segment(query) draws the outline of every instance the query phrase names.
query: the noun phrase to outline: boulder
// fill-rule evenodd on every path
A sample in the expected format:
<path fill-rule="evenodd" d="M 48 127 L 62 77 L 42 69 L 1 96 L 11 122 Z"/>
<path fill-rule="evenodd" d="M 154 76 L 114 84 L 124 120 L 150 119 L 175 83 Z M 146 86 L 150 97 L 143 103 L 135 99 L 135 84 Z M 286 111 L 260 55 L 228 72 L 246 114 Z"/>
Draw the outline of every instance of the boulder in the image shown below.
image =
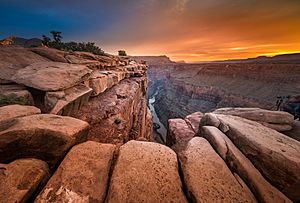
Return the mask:
<path fill-rule="evenodd" d="M 182 203 L 187 201 L 182 190 L 182 186 L 178 172 L 178 164 L 175 152 L 163 145 L 157 143 L 133 141 L 130 141 L 120 147 L 119 156 L 112 175 L 107 198 L 107 202 L 122 202 L 126 203 L 154 202 L 178 202 Z"/>
<path fill-rule="evenodd" d="M 185 120 L 187 124 L 191 126 L 191 127 L 195 133 L 198 133 L 200 121 L 203 116 L 203 113 L 199 112 L 195 112 L 195 113 L 189 115 L 185 117 Z"/>
<path fill-rule="evenodd" d="M 32 157 L 40 159 L 47 162 L 51 168 L 56 165 L 72 146 L 81 142 L 85 141 L 89 130 L 89 126 L 86 122 L 70 117 L 65 117 L 48 114 L 38 114 L 24 117 L 16 118 L 7 122 L 0 124 L 0 162 L 9 162 L 16 159 L 26 157 Z"/>
<path fill-rule="evenodd" d="M 168 121 L 169 127 L 167 135 L 167 145 L 170 146 L 171 146 L 179 142 L 182 142 L 187 141 L 194 137 L 195 136 L 195 132 L 193 131 L 191 127 L 189 127 L 185 120 L 181 119 L 169 119 Z"/>
<path fill-rule="evenodd" d="M 89 75 L 90 75 L 91 71 L 88 67 L 81 65 L 68 64 L 64 63 L 56 62 L 43 62 L 41 63 L 35 63 L 26 67 L 26 68 L 19 70 L 12 78 L 14 82 L 21 84 L 40 90 L 45 91 L 54 91 L 63 90 L 69 88 L 78 84 L 88 79 Z"/>
<path fill-rule="evenodd" d="M 248 158 L 244 156 L 242 152 L 237 148 L 225 134 L 215 127 L 211 126 L 205 126 L 201 128 L 201 135 L 208 140 L 213 147 L 216 151 L 223 159 L 227 164 L 231 171 L 237 173 L 240 178 L 244 180 L 258 200 L 261 202 L 292 202 L 284 195 L 267 181 L 249 160 Z M 242 180 L 236 179 L 240 182 Z"/>
<path fill-rule="evenodd" d="M 203 138 L 195 137 L 188 142 L 186 147 L 184 150 L 177 152 L 182 170 L 184 182 L 187 188 L 188 195 L 192 202 L 256 202 L 248 188 L 243 188 L 236 179 L 228 168 L 225 163 L 218 155 L 211 146 L 208 141 Z"/>
<path fill-rule="evenodd" d="M 0 107 L 0 123 L 5 122 L 6 122 L 11 119 L 19 117 L 27 116 L 36 114 L 40 114 L 41 113 L 40 109 L 37 108 L 33 106 L 14 105 L 13 105 L 10 105 L 6 106 Z"/>
<path fill-rule="evenodd" d="M 1 85 L 0 88 L 0 106 L 11 105 L 11 104 L 30 105 L 34 105 L 34 101 L 31 94 L 24 86 L 16 85 L 10 84 L 12 85 Z"/>
<path fill-rule="evenodd" d="M 280 111 L 271 111 L 258 108 L 222 108 L 214 111 L 213 113 L 218 114 L 230 115 L 237 116 L 248 119 L 250 120 L 276 124 L 291 124 L 293 120 L 293 116 L 290 114 L 286 112 Z"/>
<path fill-rule="evenodd" d="M 274 130 L 275 130 L 279 132 L 289 131 L 293 128 L 292 127 L 291 125 L 293 124 L 277 124 L 262 122 L 258 122 L 265 126 Z"/>
<path fill-rule="evenodd" d="M 300 143 L 300 121 L 294 120 L 292 124 L 291 123 L 292 129 L 289 131 L 284 131 L 283 133 L 288 136 L 299 141 Z"/>
<path fill-rule="evenodd" d="M 94 71 L 91 76 L 88 82 L 88 86 L 93 89 L 93 91 L 91 96 L 96 96 L 105 91 L 108 87 L 108 77 L 107 75 L 102 73 L 99 71 Z"/>
<path fill-rule="evenodd" d="M 215 114 L 209 113 L 207 113 L 201 118 L 200 122 L 200 126 L 212 126 L 219 127 L 220 123 L 221 123 L 218 118 L 217 118 Z"/>
<path fill-rule="evenodd" d="M 114 154 L 115 146 L 110 144 L 101 144 L 97 142 L 90 141 L 74 146 L 66 156 L 56 171 L 47 184 L 35 200 L 36 203 L 43 202 L 51 203 L 52 202 L 104 202 L 108 183 L 110 169 Z"/>
<path fill-rule="evenodd" d="M 66 52 L 58 50 L 59 49 L 48 48 L 42 47 L 39 47 L 35 48 L 31 48 L 30 50 L 35 53 L 52 61 L 57 62 L 68 63 L 67 59 L 64 58 L 64 56 L 66 53 Z"/>
<path fill-rule="evenodd" d="M 299 191 L 300 185 L 300 142 L 299 142 L 272 129 L 266 127 L 256 122 L 234 116 L 217 114 L 219 120 L 227 125 L 228 125 L 230 129 L 226 134 L 234 143 L 266 178 L 270 183 L 276 187 L 292 200 L 296 201 L 300 200 L 300 195 Z"/>
<path fill-rule="evenodd" d="M 0 202 L 6 203 L 11 202 L 21 202 L 19 203 L 27 202 L 32 195 L 35 191 L 47 178 L 49 176 L 48 171 L 48 167 L 46 163 L 40 160 L 34 159 L 20 159 L 12 162 L 8 164 L 0 164 Z"/>
<path fill-rule="evenodd" d="M 87 103 L 92 92 L 92 89 L 83 85 L 78 85 L 73 87 L 72 87 L 62 91 L 52 92 L 47 92 L 45 96 L 45 105 L 48 110 L 51 114 L 61 115 L 68 116 L 74 115 L 83 105 Z"/>
<path fill-rule="evenodd" d="M 99 62 L 94 60 L 90 60 L 88 59 L 82 58 L 79 56 L 68 54 L 70 55 L 66 55 L 65 57 L 68 62 L 74 64 L 79 64 L 86 65 L 95 64 L 95 65 L 99 64 Z"/>

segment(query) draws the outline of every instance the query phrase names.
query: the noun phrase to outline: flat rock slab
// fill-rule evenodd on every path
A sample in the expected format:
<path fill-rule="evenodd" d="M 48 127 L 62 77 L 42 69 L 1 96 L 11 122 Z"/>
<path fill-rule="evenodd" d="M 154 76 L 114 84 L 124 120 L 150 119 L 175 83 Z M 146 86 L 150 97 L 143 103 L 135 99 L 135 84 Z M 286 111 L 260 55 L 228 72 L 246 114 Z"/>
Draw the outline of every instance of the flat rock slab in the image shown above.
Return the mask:
<path fill-rule="evenodd" d="M 201 128 L 201 134 L 204 138 L 208 140 L 211 145 L 227 164 L 231 171 L 238 174 L 238 175 L 249 187 L 253 193 L 257 198 L 259 202 L 291 202 L 289 199 L 273 186 L 266 180 L 250 161 L 247 157 L 245 157 L 241 151 L 236 147 L 226 135 L 217 128 L 213 126 L 205 126 Z M 241 182 L 238 177 L 237 179 L 240 183 Z"/>
<path fill-rule="evenodd" d="M 189 115 L 185 117 L 185 122 L 186 120 L 187 124 L 189 124 L 195 133 L 198 133 L 200 121 L 204 114 L 201 112 L 196 112 L 194 113 Z"/>
<path fill-rule="evenodd" d="M 182 142 L 187 141 L 193 138 L 195 134 L 191 127 L 189 127 L 185 120 L 181 119 L 170 119 L 168 120 L 169 126 L 167 137 L 167 145 L 170 146 L 171 146 L 179 142 Z"/>
<path fill-rule="evenodd" d="M 39 114 L 17 118 L 0 124 L 0 162 L 9 162 L 18 158 L 31 157 L 37 158 L 46 161 L 49 165 L 51 167 L 55 166 L 58 162 L 72 146 L 81 142 L 85 141 L 89 130 L 89 124 L 83 121 L 69 117 L 65 117 L 48 114 Z"/>
<path fill-rule="evenodd" d="M 183 203 L 187 201 L 182 190 L 182 186 L 178 172 L 178 164 L 176 155 L 174 151 L 167 147 L 157 143 L 133 141 L 129 141 L 125 145 L 121 146 L 118 159 L 113 172 L 108 193 L 107 202 L 116 203 L 116 202 L 129 203 L 134 203 L 147 202 L 151 203 L 162 202 L 178 202 Z"/>
<path fill-rule="evenodd" d="M 57 62 L 44 62 L 40 63 L 35 63 L 26 67 L 26 68 L 19 70 L 12 78 L 14 82 L 21 84 L 40 90 L 45 91 L 56 91 L 66 89 L 76 85 L 88 79 L 89 75 L 90 75 L 91 71 L 87 66 L 70 64 Z"/>
<path fill-rule="evenodd" d="M 39 48 L 33 48 L 29 50 L 35 53 L 52 61 L 59 62 L 68 63 L 67 59 L 65 59 L 66 52 L 51 48 L 37 47 Z"/>
<path fill-rule="evenodd" d="M 34 105 L 34 102 L 31 94 L 28 90 L 27 91 L 25 86 L 18 85 L 14 85 L 10 84 L 11 85 L 6 84 L 8 85 L 0 85 L 0 106 L 11 105 L 11 104 L 30 105 Z"/>
<path fill-rule="evenodd" d="M 13 202 L 27 202 L 27 201 L 38 187 L 39 187 L 40 183 L 44 181 L 48 176 L 48 165 L 44 162 L 40 160 L 34 159 L 20 159 L 12 162 L 8 164 L 0 164 L 0 202 L 6 203 Z"/>
<path fill-rule="evenodd" d="M 186 148 L 183 150 L 178 152 L 179 159 L 183 174 L 184 181 L 187 187 L 189 197 L 191 198 L 193 202 L 256 202 L 256 201 L 251 192 L 250 194 L 248 188 L 243 188 L 236 179 L 231 172 L 224 161 L 222 160 L 211 146 L 208 141 L 203 138 L 195 137 L 188 142 Z"/>
<path fill-rule="evenodd" d="M 290 124 L 293 122 L 293 118 L 294 119 L 292 115 L 286 112 L 280 111 L 271 111 L 258 108 L 220 108 L 222 109 L 218 109 L 212 113 L 219 114 L 230 115 L 237 116 L 248 119 L 250 120 L 263 122 L 277 124 Z"/>
<path fill-rule="evenodd" d="M 234 116 L 217 114 L 219 120 L 229 126 L 230 130 L 226 134 L 233 142 L 246 156 L 267 179 L 271 183 L 281 191 L 289 198 L 294 201 L 300 200 L 300 195 L 299 191 L 300 185 L 300 142 L 295 140 L 276 131 L 266 127 L 256 122 Z"/>
<path fill-rule="evenodd" d="M 115 149 L 115 145 L 107 144 L 101 144 L 93 141 L 89 141 L 84 143 L 74 146 L 66 156 L 56 171 L 35 201 L 36 203 L 49 202 L 47 203 L 56 202 L 104 202 L 108 183 L 109 173 Z"/>
<path fill-rule="evenodd" d="M 37 114 L 40 114 L 41 112 L 41 110 L 33 106 L 14 105 L 13 105 L 10 105 L 6 106 L 0 107 L 0 123 L 7 121 L 14 118 L 26 116 Z"/>

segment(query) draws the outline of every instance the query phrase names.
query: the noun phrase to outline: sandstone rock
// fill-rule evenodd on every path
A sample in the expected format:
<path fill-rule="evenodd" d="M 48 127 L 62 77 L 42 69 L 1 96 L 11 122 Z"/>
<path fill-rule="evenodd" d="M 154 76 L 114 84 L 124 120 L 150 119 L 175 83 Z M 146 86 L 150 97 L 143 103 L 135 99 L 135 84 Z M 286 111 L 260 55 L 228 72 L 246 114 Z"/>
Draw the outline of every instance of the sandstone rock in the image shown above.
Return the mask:
<path fill-rule="evenodd" d="M 212 126 L 219 127 L 220 123 L 221 123 L 218 118 L 217 118 L 215 114 L 209 113 L 207 113 L 201 118 L 200 122 L 200 126 Z"/>
<path fill-rule="evenodd" d="M 219 114 L 230 115 L 237 116 L 248 119 L 250 120 L 276 124 L 290 124 L 293 120 L 293 116 L 290 114 L 286 112 L 280 111 L 272 111 L 256 108 L 220 108 L 222 109 L 218 109 L 212 113 Z"/>
<path fill-rule="evenodd" d="M 91 76 L 88 82 L 88 86 L 93 89 L 92 95 L 90 96 L 96 96 L 105 91 L 108 87 L 108 76 L 104 74 L 99 71 L 94 71 Z"/>
<path fill-rule="evenodd" d="M 12 78 L 14 82 L 21 84 L 41 90 L 46 91 L 56 91 L 66 89 L 76 85 L 80 83 L 85 80 L 87 80 L 91 72 L 91 71 L 88 67 L 81 65 L 77 65 L 55 62 L 44 62 L 42 63 L 35 63 L 23 69 L 18 71 Z"/>
<path fill-rule="evenodd" d="M 66 63 L 68 63 L 67 59 L 64 58 L 64 56 L 66 53 L 66 52 L 58 50 L 58 49 L 47 48 L 41 47 L 37 47 L 39 48 L 34 48 L 30 49 L 31 51 L 35 53 L 52 61 Z"/>
<path fill-rule="evenodd" d="M 43 202 L 94 202 L 104 202 L 108 183 L 109 173 L 113 157 L 115 146 L 110 144 L 101 144 L 93 141 L 90 141 L 74 146 L 66 156 L 56 171 L 35 201 L 36 203 Z"/>
<path fill-rule="evenodd" d="M 187 201 L 182 190 L 182 186 L 178 172 L 178 165 L 176 155 L 170 148 L 156 143 L 147 142 L 129 141 L 125 145 L 121 146 L 119 156 L 112 175 L 107 198 L 107 202 L 122 202 L 127 203 L 154 202 L 187 202 Z"/>
<path fill-rule="evenodd" d="M 193 202 L 256 202 L 251 193 L 240 185 L 228 168 L 223 160 L 218 156 L 214 150 L 207 141 L 203 138 L 195 137 L 187 143 L 185 150 L 178 152 L 179 159 L 183 174 L 184 181 L 187 187 L 189 197 L 191 198 Z"/>
<path fill-rule="evenodd" d="M 203 116 L 203 113 L 199 112 L 195 112 L 195 113 L 189 115 L 185 117 L 185 121 L 190 125 L 195 133 L 198 133 L 200 121 Z"/>
<path fill-rule="evenodd" d="M 261 174 L 249 160 L 244 156 L 242 152 L 238 150 L 228 137 L 215 127 L 211 126 L 205 126 L 201 128 L 202 134 L 210 143 L 217 152 L 226 162 L 228 166 L 231 170 L 235 172 L 244 180 L 260 202 L 292 202 L 278 190 L 267 181 L 264 178 Z M 239 182 L 241 180 L 237 179 Z M 226 150 L 226 154 L 224 153 Z"/>
<path fill-rule="evenodd" d="M 34 157 L 46 161 L 49 165 L 51 167 L 55 166 L 58 162 L 72 146 L 81 142 L 85 141 L 89 128 L 88 123 L 80 120 L 69 117 L 64 117 L 47 114 L 38 114 L 14 119 L 0 124 L 0 162 L 8 162 L 18 158 L 29 157 Z"/>
<path fill-rule="evenodd" d="M 292 129 L 289 131 L 282 132 L 286 135 L 294 139 L 299 141 L 300 143 L 300 121 L 294 120 L 292 124 L 291 123 Z"/>
<path fill-rule="evenodd" d="M 30 105 L 34 105 L 34 102 L 31 94 L 24 86 L 16 85 L 1 85 L 0 88 L 0 106 L 10 105 L 11 104 Z"/>
<path fill-rule="evenodd" d="M 185 121 L 186 120 L 180 119 L 169 119 L 168 124 L 169 122 L 169 127 L 167 135 L 167 145 L 170 146 L 171 146 L 179 142 L 182 142 L 187 141 L 195 136 L 195 132 L 193 131 L 191 127 L 189 127 Z"/>
<path fill-rule="evenodd" d="M 32 52 L 27 49 L 21 47 L 11 46 L 1 46 L 0 49 L 0 79 L 8 80 L 11 81 L 11 77 L 19 70 L 33 63 L 40 62 L 45 62 L 50 61 Z"/>
<path fill-rule="evenodd" d="M 201 136 L 208 140 L 209 142 L 222 159 L 226 161 L 226 157 L 228 152 L 228 148 L 224 139 L 222 135 L 223 134 L 219 129 L 212 126 L 204 126 L 202 127 L 201 128 Z"/>
<path fill-rule="evenodd" d="M 47 178 L 48 174 L 48 167 L 46 163 L 40 160 L 34 159 L 20 159 L 12 162 L 8 164 L 0 164 L 0 202 L 6 203 L 11 202 L 26 202 L 43 181 Z"/>
<path fill-rule="evenodd" d="M 45 106 L 47 107 L 51 114 L 61 115 L 68 116 L 74 115 L 83 105 L 87 103 L 90 96 L 92 92 L 92 89 L 83 85 L 78 85 L 67 89 L 63 91 L 53 92 L 47 92 L 45 98 Z"/>
<path fill-rule="evenodd" d="M 81 58 L 77 56 L 69 54 L 70 55 L 66 55 L 65 57 L 68 62 L 74 64 L 80 64 L 84 65 L 93 64 L 99 64 L 99 62 L 94 60 L 84 59 L 86 58 Z"/>
<path fill-rule="evenodd" d="M 291 124 L 277 124 L 262 122 L 258 122 L 265 126 L 272 129 L 277 131 L 280 132 L 288 131 L 292 129 L 292 128 Z"/>
<path fill-rule="evenodd" d="M 255 166 L 266 178 L 272 184 L 285 194 L 289 198 L 294 201 L 300 200 L 299 185 L 300 187 L 300 142 L 286 136 L 276 131 L 266 127 L 256 122 L 234 116 L 224 115 L 219 115 L 217 116 L 221 121 L 228 125 L 230 129 L 227 133 L 227 135 L 234 143 L 251 161 Z"/>
<path fill-rule="evenodd" d="M 14 105 L 13 105 L 10 105 L 6 106 L 0 107 L 0 123 L 5 122 L 11 119 L 19 117 L 27 116 L 36 114 L 40 114 L 41 113 L 40 109 L 37 108 L 33 106 Z"/>

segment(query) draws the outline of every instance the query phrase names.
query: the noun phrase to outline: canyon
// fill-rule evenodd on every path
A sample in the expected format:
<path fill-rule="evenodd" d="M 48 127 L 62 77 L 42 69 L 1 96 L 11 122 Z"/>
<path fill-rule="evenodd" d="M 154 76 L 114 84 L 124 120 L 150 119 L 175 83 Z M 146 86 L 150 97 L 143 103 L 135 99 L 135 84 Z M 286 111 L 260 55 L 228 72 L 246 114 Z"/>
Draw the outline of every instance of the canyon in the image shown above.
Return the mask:
<path fill-rule="evenodd" d="M 172 62 L 167 56 L 149 57 L 114 56 L 109 54 L 97 55 L 86 52 L 63 51 L 45 47 L 27 48 L 9 45 L 0 47 L 0 202 L 110 202 L 114 203 L 129 202 L 295 202 L 299 201 L 300 172 L 300 124 L 290 113 L 276 110 L 276 96 L 289 96 L 289 102 L 297 105 L 297 95 L 300 91 L 300 70 L 297 56 L 280 57 L 275 60 L 267 58 L 251 59 L 247 61 L 229 61 L 213 63 L 192 64 Z"/>

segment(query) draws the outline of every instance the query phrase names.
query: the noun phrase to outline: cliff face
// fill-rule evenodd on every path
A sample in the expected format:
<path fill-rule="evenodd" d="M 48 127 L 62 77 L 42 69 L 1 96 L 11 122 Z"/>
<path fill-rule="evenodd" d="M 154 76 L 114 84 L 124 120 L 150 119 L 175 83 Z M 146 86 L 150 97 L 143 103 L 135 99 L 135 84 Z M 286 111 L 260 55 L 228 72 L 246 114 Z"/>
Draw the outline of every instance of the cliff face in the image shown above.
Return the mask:
<path fill-rule="evenodd" d="M 156 102 L 154 105 L 158 115 L 166 126 L 168 118 L 184 117 L 196 111 L 207 112 L 220 107 L 258 107 L 266 109 L 276 109 L 276 97 L 280 96 L 297 95 L 300 91 L 300 64 L 274 63 L 254 63 L 250 64 L 242 63 L 209 63 L 205 64 L 187 64 L 165 65 L 153 65 L 149 67 L 149 95 L 154 94 L 157 90 Z"/>

